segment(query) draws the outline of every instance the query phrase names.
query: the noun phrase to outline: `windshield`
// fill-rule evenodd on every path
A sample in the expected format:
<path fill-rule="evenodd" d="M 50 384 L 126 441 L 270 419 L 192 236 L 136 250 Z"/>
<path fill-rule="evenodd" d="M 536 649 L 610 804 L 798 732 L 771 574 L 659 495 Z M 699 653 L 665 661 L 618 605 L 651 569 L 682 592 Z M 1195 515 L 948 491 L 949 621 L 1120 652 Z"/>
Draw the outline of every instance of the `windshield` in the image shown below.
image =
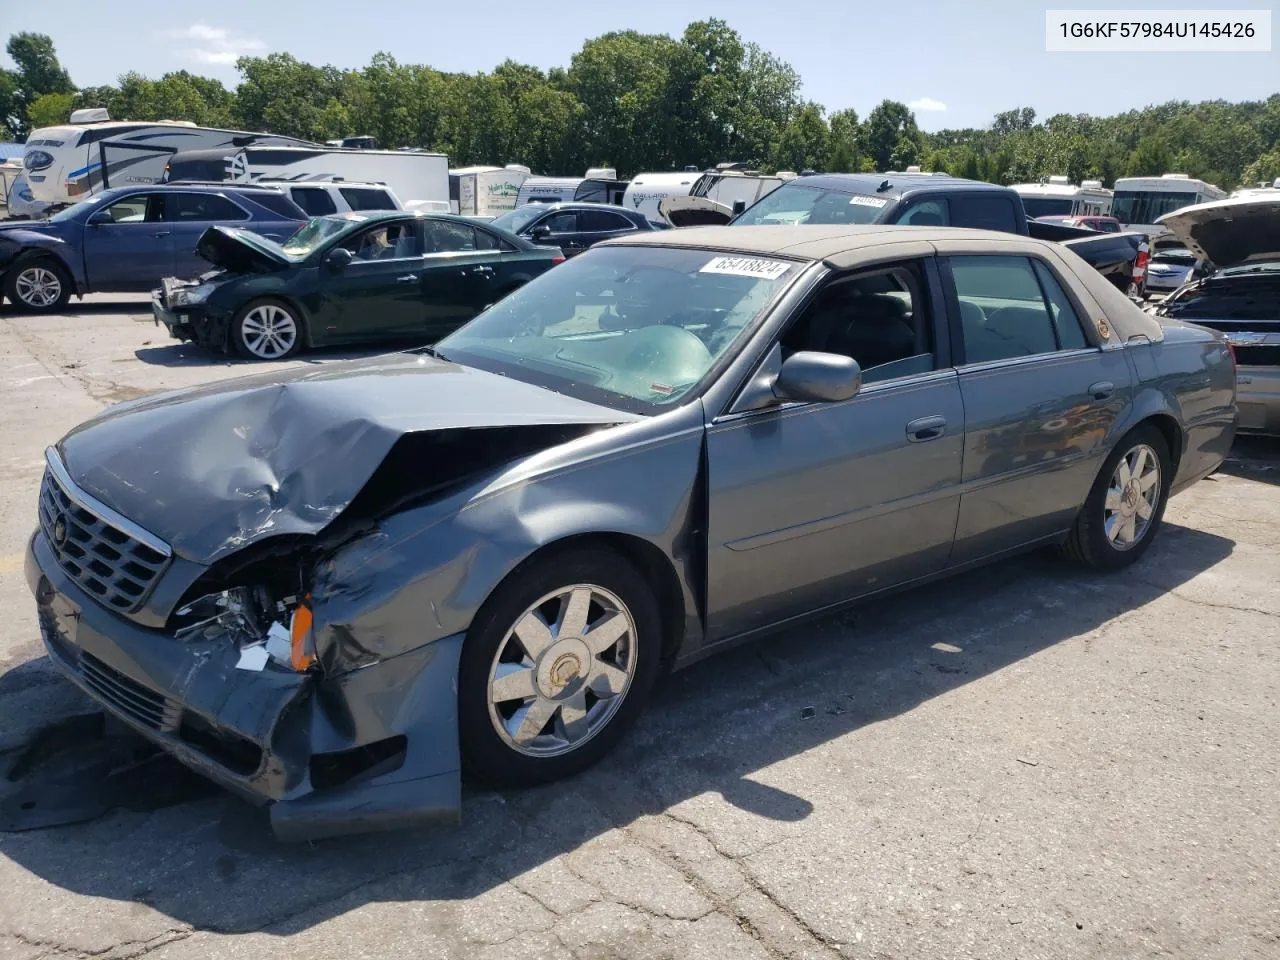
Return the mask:
<path fill-rule="evenodd" d="M 789 182 L 775 189 L 732 221 L 733 226 L 775 224 L 869 224 L 874 223 L 884 207 L 894 198 L 858 195 Z"/>
<path fill-rule="evenodd" d="M 1194 263 L 1196 257 L 1190 250 L 1183 248 L 1174 248 L 1161 251 L 1152 258 L 1152 262 L 1170 262 L 1188 264 Z"/>
<path fill-rule="evenodd" d="M 517 233 L 534 220 L 546 212 L 546 208 L 531 204 L 506 212 L 490 221 L 491 225 L 495 226 L 513 233 Z"/>
<path fill-rule="evenodd" d="M 103 193 L 75 203 L 48 217 L 51 222 L 62 222 L 76 218 L 100 203 L 107 197 Z"/>
<path fill-rule="evenodd" d="M 1136 191 L 1119 190 L 1114 193 L 1111 215 L 1124 224 L 1154 224 L 1158 217 L 1197 202 L 1197 195 L 1192 192 Z"/>
<path fill-rule="evenodd" d="M 446 359 L 509 376 L 587 400 L 640 413 L 657 413 L 694 395 L 715 364 L 740 342 L 751 325 L 804 268 L 804 263 L 769 257 L 730 256 L 700 249 L 624 246 L 593 249 L 543 274 L 436 344 L 435 351 Z"/>
<path fill-rule="evenodd" d="M 351 218 L 318 217 L 311 220 L 296 231 L 282 246 L 283 251 L 291 256 L 302 257 L 308 255 L 330 238 L 348 229 L 351 223 Z"/>
<path fill-rule="evenodd" d="M 1045 216 L 1065 216 L 1071 214 L 1074 202 L 1071 198 L 1051 198 L 1022 196 L 1022 202 L 1028 218 L 1037 218 Z"/>

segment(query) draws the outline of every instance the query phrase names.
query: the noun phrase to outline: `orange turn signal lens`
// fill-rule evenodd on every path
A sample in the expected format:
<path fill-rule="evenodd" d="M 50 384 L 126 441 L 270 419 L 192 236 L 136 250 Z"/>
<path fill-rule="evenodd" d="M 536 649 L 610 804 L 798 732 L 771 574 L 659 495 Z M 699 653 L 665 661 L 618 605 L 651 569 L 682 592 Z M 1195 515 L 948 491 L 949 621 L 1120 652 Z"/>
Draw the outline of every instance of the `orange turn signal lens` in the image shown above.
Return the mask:
<path fill-rule="evenodd" d="M 313 615 L 308 604 L 310 599 L 308 594 L 294 611 L 290 627 L 291 641 L 291 665 L 294 670 L 301 672 L 310 668 L 315 662 L 314 649 L 311 631 L 313 623 Z"/>

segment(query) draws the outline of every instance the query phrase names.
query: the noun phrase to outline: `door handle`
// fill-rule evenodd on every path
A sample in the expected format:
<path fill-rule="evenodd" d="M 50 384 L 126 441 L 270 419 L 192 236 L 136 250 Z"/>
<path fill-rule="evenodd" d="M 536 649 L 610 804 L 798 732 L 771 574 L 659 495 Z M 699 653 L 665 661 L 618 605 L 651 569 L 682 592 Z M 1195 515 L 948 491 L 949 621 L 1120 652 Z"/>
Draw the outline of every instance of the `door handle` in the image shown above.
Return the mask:
<path fill-rule="evenodd" d="M 397 282 L 402 283 L 412 283 L 417 282 L 419 278 L 418 275 L 411 274 L 403 276 L 397 278 Z"/>
<path fill-rule="evenodd" d="M 1114 383 L 1107 381 L 1101 381 L 1093 384 L 1089 388 L 1089 392 L 1093 400 L 1098 401 L 1102 401 L 1108 399 L 1113 395 L 1115 388 Z"/>
<path fill-rule="evenodd" d="M 910 442 L 923 442 L 941 437 L 945 431 L 946 419 L 941 416 L 932 416 L 914 420 L 908 423 L 906 427 L 907 437 Z"/>
<path fill-rule="evenodd" d="M 168 236 L 171 234 L 171 231 L 161 231 L 154 234 L 156 238 Z"/>
<path fill-rule="evenodd" d="M 493 273 L 493 269 L 485 264 L 472 268 L 473 273 L 484 275 L 491 274 Z"/>

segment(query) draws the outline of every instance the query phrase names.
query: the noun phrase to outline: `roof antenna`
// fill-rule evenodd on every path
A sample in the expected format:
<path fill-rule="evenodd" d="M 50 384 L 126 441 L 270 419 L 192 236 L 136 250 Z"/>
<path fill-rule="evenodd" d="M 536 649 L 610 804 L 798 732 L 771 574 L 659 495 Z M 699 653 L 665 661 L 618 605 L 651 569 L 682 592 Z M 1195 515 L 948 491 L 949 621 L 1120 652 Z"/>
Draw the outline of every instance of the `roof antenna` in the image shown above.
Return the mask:
<path fill-rule="evenodd" d="M 888 179 L 884 179 L 877 189 L 877 192 L 883 192 L 891 188 L 891 183 Z"/>

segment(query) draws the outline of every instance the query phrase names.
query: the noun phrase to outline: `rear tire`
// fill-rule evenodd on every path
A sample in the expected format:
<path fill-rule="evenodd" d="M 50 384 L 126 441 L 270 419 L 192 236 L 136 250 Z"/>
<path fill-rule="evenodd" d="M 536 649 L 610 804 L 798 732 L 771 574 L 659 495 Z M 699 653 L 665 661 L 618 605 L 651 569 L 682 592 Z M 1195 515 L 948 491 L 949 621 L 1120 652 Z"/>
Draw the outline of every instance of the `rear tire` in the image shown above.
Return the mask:
<path fill-rule="evenodd" d="M 1123 437 L 1105 461 L 1062 549 L 1064 554 L 1080 564 L 1102 572 L 1118 571 L 1136 562 L 1149 548 L 1159 532 L 1172 479 L 1171 458 L 1165 438 L 1153 425 L 1142 424 Z"/>
<path fill-rule="evenodd" d="M 262 298 L 250 302 L 238 311 L 232 322 L 229 334 L 235 353 L 246 359 L 260 361 L 274 361 L 287 359 L 299 352 L 304 340 L 304 325 L 298 310 L 285 302 L 271 298 Z"/>
<path fill-rule="evenodd" d="M 537 558 L 501 585 L 484 605 L 468 633 L 460 661 L 458 685 L 459 736 L 464 770 L 476 779 L 498 787 L 523 787 L 573 776 L 593 765 L 612 749 L 635 720 L 659 672 L 662 627 L 657 599 L 649 582 L 630 562 L 608 548 L 584 547 Z"/>
<path fill-rule="evenodd" d="M 10 302 L 17 308 L 25 312 L 44 313 L 56 312 L 65 306 L 72 293 L 73 281 L 66 269 L 57 261 L 47 257 L 25 261 L 11 268 L 5 276 L 4 291 Z"/>

